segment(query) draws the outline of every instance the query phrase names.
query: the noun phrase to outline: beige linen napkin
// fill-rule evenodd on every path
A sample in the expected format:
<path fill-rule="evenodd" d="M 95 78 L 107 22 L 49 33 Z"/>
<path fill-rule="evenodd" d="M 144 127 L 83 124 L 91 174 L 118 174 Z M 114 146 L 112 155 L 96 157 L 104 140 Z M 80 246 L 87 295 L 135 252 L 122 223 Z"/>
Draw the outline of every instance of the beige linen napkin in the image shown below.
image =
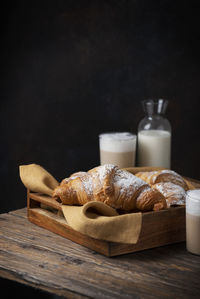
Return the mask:
<path fill-rule="evenodd" d="M 34 164 L 31 164 L 27 165 L 23 165 L 19 166 L 19 171 L 20 177 L 22 181 L 26 188 L 27 188 L 31 191 L 49 195 L 52 196 L 53 191 L 59 184 L 57 180 L 48 172 L 42 167 L 40 165 Z"/>
<path fill-rule="evenodd" d="M 91 201 L 82 206 L 76 206 L 62 205 L 63 213 L 68 224 L 75 230 L 79 231 L 79 232 L 94 238 L 108 241 L 133 244 L 137 243 L 140 234 L 142 223 L 142 213 L 132 213 L 119 215 L 116 210 L 101 202 Z M 20 177 L 23 183 L 29 190 L 52 196 L 52 192 L 59 184 L 51 174 L 47 172 L 44 168 L 36 164 L 31 164 L 29 165 L 23 165 L 19 167 Z"/>
<path fill-rule="evenodd" d="M 119 215 L 116 210 L 101 202 L 92 201 L 87 203 L 83 206 L 72 206 L 62 205 L 62 210 L 64 215 L 67 220 L 68 224 L 74 229 L 93 238 L 105 240 L 113 242 L 126 243 L 133 244 L 137 243 L 139 236 L 141 228 L 142 220 L 142 213 L 134 213 Z"/>

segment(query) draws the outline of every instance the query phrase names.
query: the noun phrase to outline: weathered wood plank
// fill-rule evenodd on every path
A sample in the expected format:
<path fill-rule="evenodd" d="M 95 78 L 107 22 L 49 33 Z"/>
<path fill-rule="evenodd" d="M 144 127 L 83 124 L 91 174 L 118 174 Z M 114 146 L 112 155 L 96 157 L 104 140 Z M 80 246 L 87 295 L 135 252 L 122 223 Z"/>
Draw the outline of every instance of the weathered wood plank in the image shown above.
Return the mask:
<path fill-rule="evenodd" d="M 21 250 L 21 246 L 17 244 L 12 244 L 16 253 L 18 254 L 14 254 L 14 260 L 12 254 L 6 254 L 6 262 L 7 268 L 11 271 L 20 265 L 20 268 L 17 273 L 20 273 L 20 277 L 27 281 L 32 282 L 35 284 L 41 284 L 46 287 L 48 286 L 54 289 L 67 288 L 71 288 L 71 285 L 75 285 L 76 289 L 82 292 L 86 291 L 88 296 L 96 294 L 100 295 L 94 298 L 109 298 L 118 296 L 118 298 L 124 298 L 125 295 L 129 299 L 139 288 L 140 294 L 148 296 L 149 291 L 151 295 L 152 290 L 154 290 L 153 294 L 165 297 L 169 297 L 176 293 L 177 289 L 174 281 L 170 284 L 172 288 L 168 289 L 168 294 L 165 294 L 167 286 L 160 281 L 162 280 L 155 276 L 156 282 L 156 288 L 154 289 L 151 285 L 153 282 L 151 276 L 145 275 L 138 275 L 131 271 L 121 271 L 119 276 L 115 274 L 119 273 L 116 268 L 109 271 L 104 270 L 99 273 L 98 269 L 94 269 L 96 265 L 88 266 L 83 272 L 88 275 L 83 275 L 80 263 L 75 266 L 72 260 L 68 260 L 64 259 L 64 264 L 61 265 L 60 260 L 61 256 L 54 256 L 53 262 L 46 262 L 51 258 L 46 251 L 45 255 L 46 259 L 40 264 L 41 260 L 38 256 L 38 251 L 35 255 L 35 250 L 32 248 L 30 253 L 31 261 L 28 257 L 26 252 L 26 259 L 22 253 L 23 259 L 19 258 L 21 254 L 18 253 L 18 249 Z M 111 290 L 113 285 L 115 285 L 116 291 Z M 106 289 L 106 294 L 102 291 L 102 287 Z M 3 255 L 1 255 L 0 263 L 2 264 L 2 259 Z M 100 284 L 92 283 L 97 280 Z M 43 259 L 44 259 L 43 253 L 40 253 Z M 36 268 L 40 267 L 39 272 Z M 103 277 L 106 281 L 102 282 Z M 80 275 L 81 277 L 81 283 L 80 283 Z M 120 292 L 121 296 L 117 293 Z M 70 273 L 70 276 L 66 275 Z M 124 287 L 126 291 L 124 293 Z M 2 248 L 2 241 L 1 246 Z"/>
<path fill-rule="evenodd" d="M 113 275 L 110 276 L 110 271 L 104 271 L 107 269 L 102 269 L 94 263 L 85 265 L 80 262 L 76 263 L 73 259 L 63 258 L 62 256 L 55 254 L 52 257 L 52 252 L 44 251 L 40 251 L 38 247 L 30 247 L 24 244 L 12 241 L 8 244 L 12 247 L 12 253 L 8 251 L 7 240 L 0 238 L 0 247 L 3 248 L 1 251 L 0 263 L 6 265 L 7 269 L 13 273 L 18 266 L 18 273 L 20 273 L 20 277 L 27 281 L 32 282 L 35 284 L 40 284 L 58 289 L 62 287 L 74 291 L 81 292 L 82 294 L 86 293 L 87 296 L 92 297 L 97 294 L 97 298 L 107 298 L 116 297 L 120 292 L 119 298 L 123 298 L 126 294 L 126 298 L 131 298 L 131 294 L 134 294 L 134 284 L 129 281 L 125 280 L 122 286 L 121 282 L 125 273 L 118 274 L 120 273 L 113 269 Z M 109 276 L 103 283 L 95 283 L 95 281 L 101 282 L 107 276 Z M 130 290 L 125 292 L 124 293 L 124 288 Z M 129 297 L 128 292 L 132 292 Z M 113 288 L 114 284 L 116 288 Z M 144 285 L 146 284 L 142 281 Z"/>
<path fill-rule="evenodd" d="M 9 235 L 6 237 L 14 238 L 18 240 L 21 242 L 26 242 L 29 241 L 30 245 L 34 245 L 35 243 L 40 244 L 36 246 L 40 246 L 42 249 L 46 250 L 48 248 L 48 250 L 54 251 L 60 254 L 66 255 L 70 255 L 70 258 L 78 263 L 80 262 L 80 253 L 82 262 L 94 262 L 98 256 L 98 264 L 101 261 L 101 263 L 104 263 L 104 266 L 107 267 L 107 265 L 111 265 L 109 264 L 109 260 L 97 255 L 88 255 L 88 251 L 87 250 L 82 250 L 82 247 L 69 241 L 61 238 L 61 240 L 60 240 L 60 237 L 55 235 L 55 238 L 54 235 L 47 231 L 47 234 L 49 235 L 49 234 L 52 235 L 52 239 L 49 238 L 49 236 L 48 236 L 45 238 L 45 234 L 42 234 L 42 236 L 41 237 L 36 238 L 37 229 L 39 229 L 35 226 L 32 227 L 36 229 L 36 233 L 32 233 L 32 235 L 31 235 L 31 232 L 34 232 L 31 230 L 28 231 L 26 235 L 24 231 L 22 236 L 22 234 L 20 234 L 19 233 L 16 235 L 16 233 L 15 234 L 11 233 L 11 236 Z M 21 227 L 16 222 L 15 225 L 11 223 L 12 226 L 12 230 L 14 228 L 14 225 L 17 231 L 20 232 Z M 45 233 L 46 231 L 42 229 L 40 229 L 41 232 Z M 143 268 L 143 272 L 145 273 L 146 268 Z M 73 244 L 76 250 L 73 250 Z M 6 235 L 8 234 L 9 228 L 8 231 L 6 231 Z M 177 263 L 177 261 L 174 261 L 173 264 Z M 177 267 L 181 267 L 181 265 L 178 265 Z M 79 251 L 77 252 L 77 249 L 79 249 Z M 134 265 L 134 268 L 136 267 L 136 265 Z M 29 226 L 32 226 L 30 223 Z M 70 244 L 72 247 L 69 247 Z M 55 240 L 55 242 L 52 241 Z"/>
<path fill-rule="evenodd" d="M 81 298 L 81 296 L 95 298 L 131 298 L 135 297 L 148 298 L 173 298 L 177 297 L 190 298 L 198 298 L 200 291 L 199 283 L 200 267 L 200 262 L 199 257 L 190 254 L 186 252 L 184 243 L 171 246 L 162 247 L 132 254 L 111 258 L 107 258 L 70 241 L 32 224 L 24 217 L 18 216 L 19 214 L 23 215 L 27 211 L 23 211 L 0 215 L 0 276 L 12 279 L 61 295 L 71 298 Z"/>
<path fill-rule="evenodd" d="M 16 210 L 10 211 L 8 214 L 24 218 L 28 219 L 27 218 L 27 207 L 24 208 Z M 2 213 L 1 215 L 3 215 Z"/>
<path fill-rule="evenodd" d="M 56 289 L 51 286 L 49 288 L 49 286 L 47 287 L 43 285 L 39 285 L 35 283 L 26 281 L 15 273 L 14 274 L 6 270 L 2 269 L 0 269 L 0 277 L 18 282 L 19 283 L 27 285 L 37 289 L 40 289 L 49 293 L 51 293 L 68 298 L 69 299 L 83 299 L 90 298 L 87 296 L 83 296 L 85 295 L 78 294 L 65 289 Z M 1 290 L 4 292 L 2 293 L 6 293 L 6 288 L 4 291 L 2 287 Z"/>

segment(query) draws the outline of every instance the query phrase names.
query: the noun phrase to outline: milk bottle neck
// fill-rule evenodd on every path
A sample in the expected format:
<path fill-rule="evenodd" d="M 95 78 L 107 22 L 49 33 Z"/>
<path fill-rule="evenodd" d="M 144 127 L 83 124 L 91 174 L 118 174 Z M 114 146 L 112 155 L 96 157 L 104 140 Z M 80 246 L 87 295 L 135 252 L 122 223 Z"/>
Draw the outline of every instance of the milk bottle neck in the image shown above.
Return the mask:
<path fill-rule="evenodd" d="M 165 116 L 166 109 L 168 104 L 167 100 L 160 99 L 156 101 L 149 99 L 151 100 L 146 100 L 142 102 L 143 108 L 146 115 L 140 122 L 138 126 L 138 131 L 145 130 L 163 130 L 171 132 L 171 126 L 169 122 Z"/>
<path fill-rule="evenodd" d="M 148 114 L 145 118 L 149 120 L 149 121 L 153 121 L 151 120 L 156 119 L 162 121 L 164 119 L 166 119 L 164 115 L 158 114 Z"/>
<path fill-rule="evenodd" d="M 156 115 L 157 116 L 164 117 L 164 115 L 166 111 L 168 103 L 168 101 L 166 100 L 160 99 L 157 101 L 155 101 L 151 99 L 150 99 L 142 102 L 143 107 L 144 111 L 149 119 Z"/>

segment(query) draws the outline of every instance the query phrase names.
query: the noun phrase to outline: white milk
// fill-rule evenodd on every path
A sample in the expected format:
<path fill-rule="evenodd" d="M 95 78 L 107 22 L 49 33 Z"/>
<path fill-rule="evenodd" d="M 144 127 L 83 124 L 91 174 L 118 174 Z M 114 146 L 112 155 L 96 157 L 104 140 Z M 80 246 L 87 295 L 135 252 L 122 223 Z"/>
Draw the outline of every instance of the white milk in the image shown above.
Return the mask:
<path fill-rule="evenodd" d="M 167 131 L 161 130 L 141 130 L 138 134 L 138 166 L 150 166 L 161 167 L 170 168 L 171 156 L 171 133 Z"/>
<path fill-rule="evenodd" d="M 135 166 L 135 162 L 136 140 L 136 135 L 126 132 L 122 132 L 124 133 L 108 133 L 102 134 L 99 136 L 100 150 L 100 159 L 101 165 L 108 164 L 113 164 L 118 166 L 121 168 L 132 166 Z"/>
<path fill-rule="evenodd" d="M 192 253 L 200 255 L 200 189 L 195 189 L 197 190 L 190 190 L 187 192 L 186 201 L 186 244 L 187 250 L 191 252 Z"/>

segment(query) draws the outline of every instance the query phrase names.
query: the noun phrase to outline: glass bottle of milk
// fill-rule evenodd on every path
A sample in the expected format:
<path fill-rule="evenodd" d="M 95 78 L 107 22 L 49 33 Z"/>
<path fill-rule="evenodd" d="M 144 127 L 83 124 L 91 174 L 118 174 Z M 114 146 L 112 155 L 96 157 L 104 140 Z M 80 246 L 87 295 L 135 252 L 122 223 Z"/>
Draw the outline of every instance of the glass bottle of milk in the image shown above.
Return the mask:
<path fill-rule="evenodd" d="M 138 166 L 148 166 L 159 167 L 170 168 L 171 162 L 171 127 L 170 122 L 166 119 L 164 115 L 168 104 L 167 100 L 160 99 L 156 101 L 152 100 L 146 100 L 142 102 L 144 111 L 146 115 L 140 122 L 138 126 Z"/>

